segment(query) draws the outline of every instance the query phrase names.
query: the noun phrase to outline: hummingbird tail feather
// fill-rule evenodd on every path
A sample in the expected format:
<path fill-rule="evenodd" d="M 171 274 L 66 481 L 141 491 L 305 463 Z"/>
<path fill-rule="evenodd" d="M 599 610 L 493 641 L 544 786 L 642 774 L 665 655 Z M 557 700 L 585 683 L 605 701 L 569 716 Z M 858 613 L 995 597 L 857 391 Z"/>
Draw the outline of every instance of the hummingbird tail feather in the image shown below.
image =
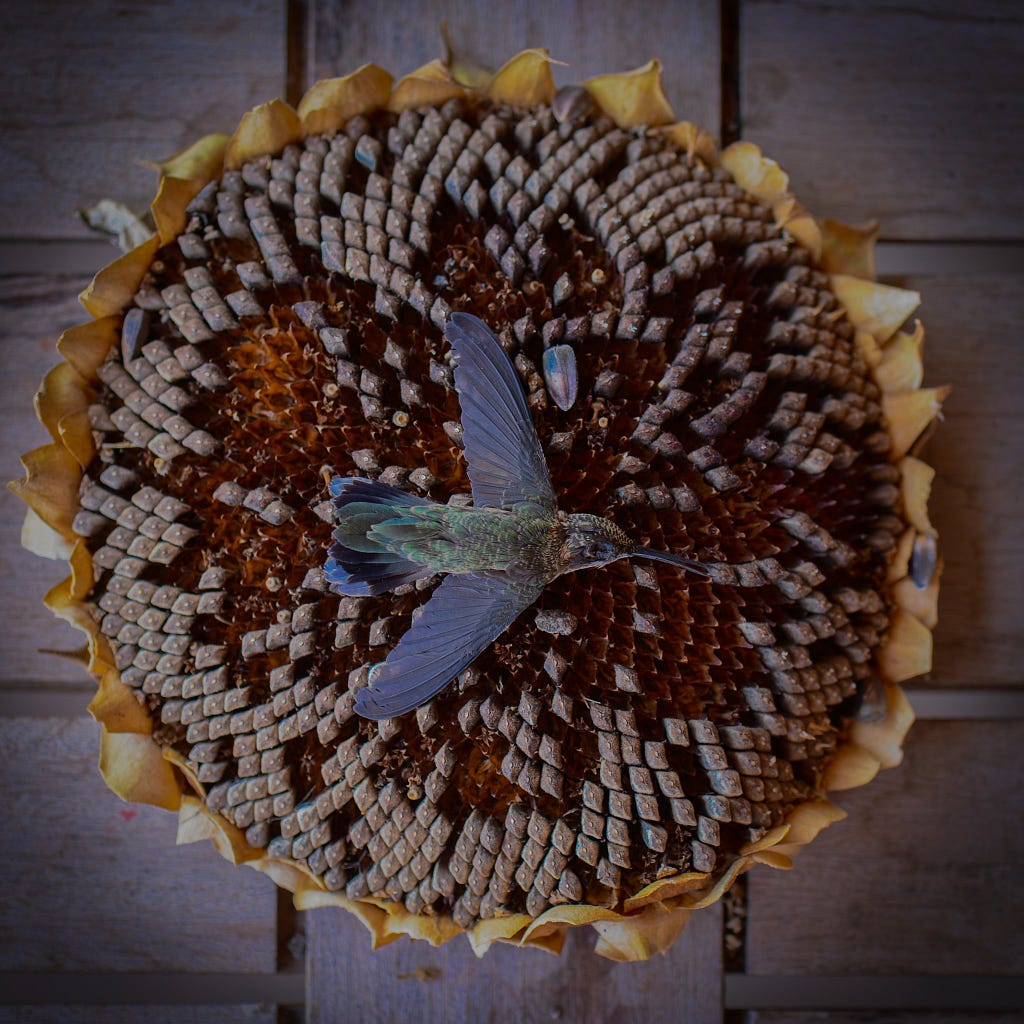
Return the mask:
<path fill-rule="evenodd" d="M 435 504 L 431 501 L 365 478 L 350 477 L 331 480 L 330 490 L 335 508 L 336 527 L 325 566 L 325 576 L 335 592 L 348 596 L 374 596 L 432 574 L 430 567 L 410 560 L 388 548 L 370 533 L 374 526 L 401 515 L 403 511 L 413 506 Z"/>

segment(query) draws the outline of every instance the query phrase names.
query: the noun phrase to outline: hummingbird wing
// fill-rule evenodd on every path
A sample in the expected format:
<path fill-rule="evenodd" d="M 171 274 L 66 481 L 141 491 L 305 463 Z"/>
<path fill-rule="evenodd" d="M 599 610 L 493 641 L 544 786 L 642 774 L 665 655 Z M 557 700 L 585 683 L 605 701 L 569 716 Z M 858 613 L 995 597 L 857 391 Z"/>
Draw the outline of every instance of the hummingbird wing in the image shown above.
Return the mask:
<path fill-rule="evenodd" d="M 372 672 L 370 685 L 358 692 L 355 705 L 357 713 L 372 720 L 398 716 L 423 704 L 447 685 L 497 638 L 540 594 L 542 586 L 511 585 L 500 576 L 469 573 L 446 575 L 384 663 Z"/>
<path fill-rule="evenodd" d="M 523 502 L 537 503 L 553 510 L 556 503 L 544 455 L 516 371 L 497 338 L 482 320 L 467 313 L 453 313 L 444 332 L 456 357 L 454 379 L 460 397 L 464 446 L 474 503 L 478 507 L 509 508 Z"/>

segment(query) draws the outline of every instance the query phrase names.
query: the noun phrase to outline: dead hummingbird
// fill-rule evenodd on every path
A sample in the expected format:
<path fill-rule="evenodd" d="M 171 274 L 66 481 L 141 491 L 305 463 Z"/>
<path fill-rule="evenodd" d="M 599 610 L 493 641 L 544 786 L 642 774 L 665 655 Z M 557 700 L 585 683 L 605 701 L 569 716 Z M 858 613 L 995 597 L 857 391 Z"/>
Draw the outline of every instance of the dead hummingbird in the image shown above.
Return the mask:
<path fill-rule="evenodd" d="M 446 574 L 384 663 L 371 669 L 369 686 L 359 691 L 354 709 L 369 719 L 398 716 L 425 703 L 447 685 L 537 600 L 547 583 L 563 574 L 633 556 L 658 560 L 707 576 L 709 571 L 696 561 L 636 545 L 613 521 L 589 514 L 568 514 L 558 509 L 541 446 L 513 365 L 490 329 L 476 316 L 454 312 L 444 332 L 456 359 L 454 378 L 461 405 L 464 448 L 474 505 L 450 507 L 362 477 L 334 478 L 330 484 L 337 524 L 324 570 L 334 592 L 350 596 L 376 595 L 435 573 Z"/>

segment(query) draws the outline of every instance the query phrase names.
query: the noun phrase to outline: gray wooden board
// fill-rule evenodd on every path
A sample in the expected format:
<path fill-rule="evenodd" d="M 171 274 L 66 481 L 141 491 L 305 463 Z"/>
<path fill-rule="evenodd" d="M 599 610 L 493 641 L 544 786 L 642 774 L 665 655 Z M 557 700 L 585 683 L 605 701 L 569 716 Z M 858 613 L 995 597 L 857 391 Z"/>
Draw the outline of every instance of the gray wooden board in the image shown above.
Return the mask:
<path fill-rule="evenodd" d="M 855 1012 L 847 1010 L 824 1010 L 807 1012 L 779 1011 L 755 1011 L 749 1015 L 747 1024 L 1021 1024 L 1024 1020 L 1024 1013 L 1006 1013 L 999 1011 L 951 1011 L 947 1010 L 921 1011 L 875 1011 Z"/>
<path fill-rule="evenodd" d="M 958 0 L 896 0 L 858 4 L 821 3 L 816 0 L 745 0 L 740 8 L 742 136 L 758 143 L 790 173 L 794 192 L 815 214 L 856 222 L 879 216 L 886 239 L 1008 239 L 1024 237 L 1024 193 L 1018 185 L 1024 133 L 1024 91 L 1020 87 L 1021 54 L 1024 49 L 1024 9 L 1012 0 L 964 4 Z"/>
<path fill-rule="evenodd" d="M 898 282 L 923 293 L 920 313 L 927 330 L 925 345 L 926 384 L 952 383 L 953 390 L 944 406 L 944 417 L 925 455 L 937 471 L 929 511 L 940 534 L 940 549 L 946 565 L 942 583 L 932 683 L 950 687 L 1021 685 L 1024 681 L 1024 641 L 1020 610 L 1024 603 L 1024 477 L 1020 472 L 1024 438 L 1024 345 L 1024 302 L 1020 276 L 911 277 Z"/>
<path fill-rule="evenodd" d="M 850 817 L 826 830 L 798 859 L 791 873 L 760 869 L 750 872 L 746 967 L 751 974 L 1024 974 L 1024 949 L 1019 940 L 1019 923 L 1024 915 L 1024 890 L 1019 879 L 1024 854 L 1024 829 L 1019 796 L 1024 777 L 1019 753 L 1024 742 L 1024 722 L 918 723 L 909 734 L 903 766 L 883 773 L 867 787 L 833 795 Z"/>
<path fill-rule="evenodd" d="M 0 178 L 4 183 L 3 237 L 84 237 L 90 232 L 76 217 L 76 210 L 109 196 L 145 210 L 155 190 L 155 174 L 138 162 L 165 159 L 208 132 L 232 130 L 249 107 L 284 93 L 285 4 L 276 0 L 230 0 L 216 4 L 187 0 L 166 4 L 125 4 L 107 0 L 84 5 L 64 0 L 39 4 L 11 3 L 0 6 L 0 34 L 5 58 L 0 64 L 0 124 L 5 143 L 0 149 Z"/>
<path fill-rule="evenodd" d="M 0 1024 L 277 1024 L 277 1013 L 274 1007 L 260 1005 L 246 1006 L 216 1005 L 196 1006 L 164 1006 L 152 1005 L 96 1006 L 74 1005 L 30 1006 L 19 1005 L 15 1006 L 0 1006 Z M 53 984 L 59 988 L 60 980 L 56 977 Z"/>
<path fill-rule="evenodd" d="M 544 47 L 569 66 L 553 68 L 557 84 L 576 82 L 594 75 L 630 69 L 657 57 L 664 63 L 664 88 L 678 118 L 695 121 L 718 137 L 720 84 L 719 7 L 717 0 L 697 0 L 683 5 L 667 0 L 652 0 L 644 4 L 614 0 L 516 0 L 484 6 L 473 0 L 443 0 L 435 3 L 406 5 L 399 16 L 393 6 L 368 0 L 311 0 L 311 80 L 348 73 L 370 59 L 399 77 L 444 54 L 439 25 L 446 18 L 457 49 L 493 69 L 526 47 Z"/>
<path fill-rule="evenodd" d="M 61 359 L 55 347 L 60 333 L 66 328 L 90 319 L 76 298 L 88 282 L 88 276 L 58 274 L 0 277 L 0 376 L 3 400 L 0 404 L 0 475 L 5 481 L 22 475 L 19 454 L 50 442 L 50 437 L 35 416 L 31 399 L 46 372 Z M 0 686 L 52 684 L 91 688 L 90 678 L 80 663 L 42 652 L 39 649 L 71 650 L 82 647 L 85 637 L 62 620 L 55 619 L 41 603 L 46 591 L 69 575 L 66 563 L 41 558 L 21 548 L 20 536 L 27 506 L 4 487 L 0 491 L 0 617 L 5 624 L 0 663 Z M 116 248 L 110 246 L 110 260 L 118 256 Z"/>
<path fill-rule="evenodd" d="M 597 1024 L 712 1024 L 721 1020 L 721 910 L 717 905 L 692 916 L 683 935 L 667 953 L 636 964 L 615 964 L 592 954 L 593 934 L 591 928 L 571 929 L 560 958 L 536 949 L 497 945 L 479 960 L 461 935 L 438 948 L 403 938 L 373 953 L 363 926 L 343 911 L 328 908 L 307 912 L 307 1024 L 332 1024 L 343 1019 L 348 1024 L 397 1024 L 409 1021 L 442 1021 L 446 1024 L 538 1024 L 557 1021 Z"/>
<path fill-rule="evenodd" d="M 107 789 L 96 767 L 100 728 L 89 719 L 0 719 L 0 748 L 3 752 L 2 826 L 0 837 L 4 898 L 0 905 L 0 971 L 274 971 L 276 963 L 276 892 L 270 880 L 250 870 L 232 867 L 207 843 L 175 847 L 176 817 L 163 810 L 124 803 Z"/>

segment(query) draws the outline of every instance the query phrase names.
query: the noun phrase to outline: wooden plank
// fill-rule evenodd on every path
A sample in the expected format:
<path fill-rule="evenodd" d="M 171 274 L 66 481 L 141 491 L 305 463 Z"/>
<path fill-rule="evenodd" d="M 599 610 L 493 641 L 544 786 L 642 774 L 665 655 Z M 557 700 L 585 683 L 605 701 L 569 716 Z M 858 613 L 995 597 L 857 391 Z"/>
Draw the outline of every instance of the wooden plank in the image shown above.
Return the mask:
<path fill-rule="evenodd" d="M 1024 1014 L 1012 1012 L 1008 1013 L 977 1011 L 953 1012 L 941 1009 L 933 1011 L 880 1011 L 852 1012 L 847 1010 L 837 1011 L 818 1011 L 795 1013 L 791 1011 L 755 1011 L 749 1017 L 748 1024 L 1020 1024 L 1024 1019 Z"/>
<path fill-rule="evenodd" d="M 369 1 L 316 0 L 311 4 L 312 28 L 311 80 L 345 74 L 370 59 L 400 76 L 444 54 L 439 30 L 442 16 L 447 18 L 455 44 L 468 56 L 495 69 L 513 54 L 527 47 L 547 47 L 552 56 L 570 65 L 553 69 L 558 84 L 576 82 L 593 75 L 633 68 L 657 56 L 664 62 L 665 90 L 678 118 L 697 122 L 718 136 L 720 120 L 719 0 L 695 0 L 684 5 L 667 0 L 652 0 L 641 8 L 625 8 L 615 0 L 515 0 L 482 8 L 475 0 L 455 0 L 442 6 L 409 4 L 397 15 L 394 7 Z"/>
<path fill-rule="evenodd" d="M 0 406 L 0 447 L 9 454 L 4 474 L 18 474 L 17 455 L 49 442 L 49 436 L 35 417 L 31 399 L 46 372 L 60 360 L 54 344 L 63 329 L 89 319 L 76 298 L 90 278 L 86 275 L 42 275 L 0 277 L 0 368 L 6 399 Z M 65 622 L 55 619 L 41 602 L 48 589 L 69 575 L 66 564 L 41 558 L 21 549 L 20 536 L 26 505 L 3 487 L 0 491 L 0 615 L 5 624 L 4 658 L 0 660 L 0 686 L 22 683 L 90 687 L 90 678 L 79 663 L 40 652 L 40 648 L 71 650 L 81 647 L 85 638 Z M 117 250 L 111 247 L 111 258 L 116 258 Z"/>
<path fill-rule="evenodd" d="M 4 145 L 0 151 L 0 178 L 5 184 L 5 235 L 23 237 L 84 237 L 89 233 L 74 212 L 105 197 L 118 198 L 139 211 L 147 206 L 155 189 L 154 173 L 138 161 L 165 159 L 207 132 L 233 131 L 242 113 L 255 104 L 283 94 L 285 5 L 277 0 L 234 0 L 212 5 L 201 0 L 128 6 L 109 0 L 82 6 L 64 0 L 41 5 L 5 4 L 0 9 L 0 33 L 7 54 L 0 89 Z"/>
<path fill-rule="evenodd" d="M 1019 883 L 1019 867 L 1024 855 L 1024 822 L 1018 810 L 1022 776 L 1019 752 L 1024 741 L 1024 721 L 982 723 L 918 723 L 910 734 L 903 767 L 883 773 L 867 787 L 835 795 L 850 817 L 826 830 L 800 857 L 791 873 L 757 870 L 750 873 L 746 965 L 750 974 L 1018 974 L 1024 972 L 1024 948 L 1014 935 L 1024 912 L 1024 894 Z"/>
<path fill-rule="evenodd" d="M 372 953 L 362 926 L 345 912 L 323 909 L 307 913 L 307 1024 L 329 1024 L 342 1019 L 349 1023 L 400 1024 L 414 1019 L 458 1024 L 486 1020 L 491 1024 L 538 1024 L 553 1021 L 614 1021 L 618 1024 L 668 1024 L 683 1020 L 690 1024 L 721 1022 L 721 910 L 717 906 L 693 915 L 683 935 L 667 953 L 640 964 L 614 964 L 592 954 L 593 934 L 589 929 L 571 930 L 560 958 L 538 950 L 498 944 L 479 961 L 461 936 L 438 948 L 403 939 Z"/>
<path fill-rule="evenodd" d="M 0 908 L 0 971 L 191 971 L 272 972 L 276 965 L 276 892 L 268 878 L 230 866 L 207 843 L 175 848 L 176 817 L 147 806 L 124 804 L 107 789 L 96 768 L 99 728 L 90 719 L 0 719 L 0 747 L 4 752 L 4 827 L 0 833 L 0 863 L 4 863 L 5 897 Z"/>
<path fill-rule="evenodd" d="M 1021 685 L 1024 681 L 1024 635 L 1020 628 L 1020 609 L 1024 603 L 1024 480 L 1020 472 L 1020 454 L 1024 449 L 1024 349 L 1019 342 L 1024 331 L 1024 303 L 1020 276 L 912 277 L 899 282 L 924 294 L 921 315 L 928 332 L 925 346 L 926 382 L 954 384 L 941 423 L 926 456 L 937 470 L 930 507 L 932 521 L 939 531 L 946 566 L 940 600 L 940 621 L 935 637 L 933 684 L 953 687 Z"/>
<path fill-rule="evenodd" d="M 277 1009 L 263 1005 L 238 1006 L 224 1005 L 186 1006 L 131 1005 L 116 1006 L 55 1005 L 49 1006 L 0 1006 L 0 1024 L 69 1024 L 72 1020 L 76 1024 L 210 1024 L 215 1021 L 219 1024 L 277 1024 Z M 54 984 L 60 986 L 59 978 L 54 978 Z"/>
<path fill-rule="evenodd" d="M 824 4 L 809 0 L 748 0 L 741 5 L 741 135 L 757 143 L 789 171 L 794 193 L 816 214 L 854 222 L 880 217 L 885 238 L 924 239 L 1008 239 L 1024 237 L 1024 195 L 1019 188 L 1019 140 L 1024 130 L 1024 92 L 1019 87 L 1024 28 L 1020 5 L 1008 0 L 964 4 L 955 0 L 889 0 L 868 4 Z"/>

